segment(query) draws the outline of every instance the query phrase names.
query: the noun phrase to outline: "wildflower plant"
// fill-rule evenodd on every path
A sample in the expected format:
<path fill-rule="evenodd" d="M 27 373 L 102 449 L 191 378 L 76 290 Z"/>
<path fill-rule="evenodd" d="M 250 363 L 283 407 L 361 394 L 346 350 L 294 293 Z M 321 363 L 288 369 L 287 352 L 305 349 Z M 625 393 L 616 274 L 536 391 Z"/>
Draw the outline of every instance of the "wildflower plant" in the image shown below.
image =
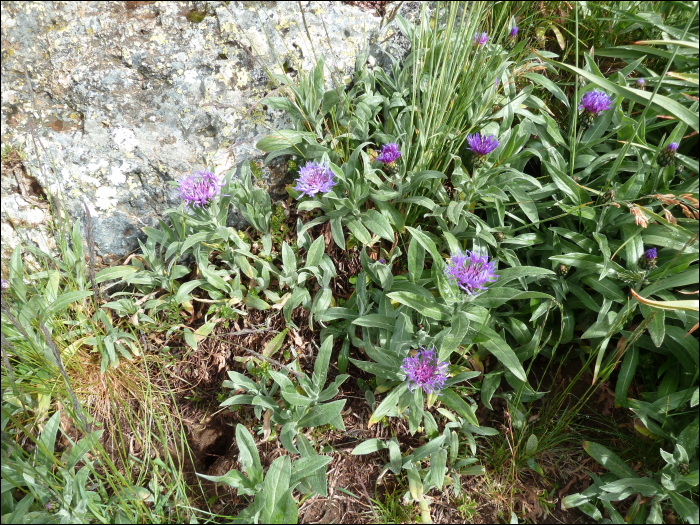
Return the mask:
<path fill-rule="evenodd" d="M 409 356 L 405 358 L 401 369 L 406 375 L 406 379 L 409 391 L 412 392 L 417 388 L 422 388 L 425 394 L 436 394 L 440 395 L 443 388 L 448 377 L 448 363 L 438 361 L 438 356 L 433 345 L 429 348 L 421 347 L 414 356 Z"/>
<path fill-rule="evenodd" d="M 489 260 L 488 254 L 481 254 L 477 252 L 466 251 L 463 253 L 458 252 L 452 254 L 445 268 L 445 274 L 451 282 L 455 283 L 464 291 L 469 295 L 474 295 L 485 289 L 487 283 L 494 282 L 499 278 L 495 273 L 496 260 Z"/>
<path fill-rule="evenodd" d="M 613 103 L 612 98 L 606 93 L 597 89 L 585 92 L 582 96 L 578 108 L 583 111 L 582 120 L 582 124 L 587 127 L 591 125 L 596 118 L 603 112 L 613 108 Z"/>
<path fill-rule="evenodd" d="M 184 202 L 186 207 L 203 207 L 209 205 L 215 198 L 221 194 L 221 188 L 223 185 L 217 176 L 212 172 L 205 170 L 198 170 L 182 177 L 179 181 L 179 189 L 180 195 Z"/>
<path fill-rule="evenodd" d="M 327 164 L 318 163 L 311 161 L 299 170 L 299 177 L 296 179 L 297 185 L 293 188 L 297 191 L 301 192 L 300 198 L 305 195 L 309 197 L 313 197 L 318 193 L 328 193 L 337 184 L 334 180 L 333 173 Z"/>
<path fill-rule="evenodd" d="M 493 134 L 486 137 L 482 134 L 467 135 L 467 141 L 469 145 L 469 149 L 472 153 L 475 167 L 483 167 L 485 164 L 487 156 L 499 146 L 499 142 Z"/>

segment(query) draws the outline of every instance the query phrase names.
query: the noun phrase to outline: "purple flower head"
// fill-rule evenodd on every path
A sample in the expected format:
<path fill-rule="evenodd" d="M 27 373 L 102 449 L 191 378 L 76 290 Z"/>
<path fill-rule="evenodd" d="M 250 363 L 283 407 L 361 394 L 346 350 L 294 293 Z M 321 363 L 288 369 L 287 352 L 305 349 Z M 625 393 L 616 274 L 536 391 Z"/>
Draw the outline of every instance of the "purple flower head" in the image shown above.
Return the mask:
<path fill-rule="evenodd" d="M 380 258 L 379 261 L 380 263 L 385 264 L 386 264 L 386 260 L 384 258 Z"/>
<path fill-rule="evenodd" d="M 317 193 L 326 193 L 331 191 L 332 187 L 337 184 L 333 179 L 333 173 L 327 165 L 313 162 L 308 162 L 304 167 L 299 170 L 299 176 L 296 180 L 298 185 L 294 189 L 301 192 L 306 195 L 312 197 Z"/>
<path fill-rule="evenodd" d="M 642 78 L 638 78 L 636 82 L 636 85 L 641 88 L 644 88 L 646 83 L 645 84 L 645 80 Z"/>
<path fill-rule="evenodd" d="M 179 188 L 180 194 L 186 204 L 186 207 L 193 207 L 197 206 L 202 207 L 210 203 L 220 192 L 222 184 L 216 175 L 208 171 L 195 171 L 194 173 L 186 175 L 179 180 Z"/>
<path fill-rule="evenodd" d="M 666 147 L 667 151 L 671 154 L 675 154 L 675 153 L 679 146 L 677 142 L 672 142 Z"/>
<path fill-rule="evenodd" d="M 482 255 L 477 252 L 465 251 L 465 254 L 459 253 L 453 254 L 446 266 L 445 273 L 451 282 L 456 280 L 459 287 L 471 295 L 480 290 L 484 290 L 486 283 L 496 281 L 499 276 L 494 274 L 496 264 L 495 260 L 489 262 L 489 258 L 487 254 Z"/>
<path fill-rule="evenodd" d="M 421 347 L 415 356 L 409 356 L 404 359 L 401 369 L 405 374 L 409 390 L 412 392 L 417 388 L 422 388 L 426 394 L 434 393 L 439 394 L 444 387 L 445 382 L 448 377 L 448 362 L 438 362 L 438 356 L 433 346 L 429 349 Z"/>
<path fill-rule="evenodd" d="M 511 30 L 509 35 L 511 38 L 515 38 L 517 35 L 519 30 L 518 26 L 514 26 Z"/>
<path fill-rule="evenodd" d="M 499 83 L 499 79 L 497 77 L 495 80 L 495 87 L 497 88 Z"/>
<path fill-rule="evenodd" d="M 655 260 L 657 257 L 657 250 L 655 247 L 645 251 L 644 256 L 647 260 Z"/>
<path fill-rule="evenodd" d="M 475 35 L 474 42 L 475 44 L 482 45 L 486 44 L 489 38 L 488 34 L 484 31 L 481 35 L 477 34 Z"/>
<path fill-rule="evenodd" d="M 485 156 L 494 150 L 499 146 L 499 143 L 494 135 L 490 135 L 486 138 L 480 134 L 467 135 L 467 140 L 469 144 L 469 149 L 476 155 L 481 156 Z"/>
<path fill-rule="evenodd" d="M 5 280 L 0 278 L 0 289 L 3 291 L 9 289 L 9 282 Z"/>
<path fill-rule="evenodd" d="M 585 111 L 595 117 L 602 112 L 611 109 L 613 106 L 612 99 L 607 93 L 594 89 L 583 94 L 579 108 Z"/>
<path fill-rule="evenodd" d="M 391 164 L 401 157 L 401 153 L 398 149 L 398 145 L 394 143 L 388 143 L 383 146 L 381 152 L 376 158 L 376 160 L 385 164 Z"/>

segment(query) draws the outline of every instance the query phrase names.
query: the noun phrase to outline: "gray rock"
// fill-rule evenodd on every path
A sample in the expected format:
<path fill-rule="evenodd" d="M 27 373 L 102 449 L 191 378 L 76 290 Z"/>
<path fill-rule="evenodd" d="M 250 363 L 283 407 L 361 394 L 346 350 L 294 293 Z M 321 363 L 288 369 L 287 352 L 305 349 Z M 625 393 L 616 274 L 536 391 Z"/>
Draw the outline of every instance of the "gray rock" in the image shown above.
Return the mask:
<path fill-rule="evenodd" d="M 25 165 L 47 196 L 59 196 L 71 218 L 84 221 L 84 202 L 93 216 L 97 252 L 108 264 L 136 249 L 144 226 L 155 226 L 166 208 L 180 204 L 175 181 L 192 170 L 213 164 L 218 175 L 264 157 L 254 144 L 272 130 L 291 126 L 283 112 L 266 108 L 262 101 L 274 88 L 265 71 L 281 73 L 285 60 L 306 71 L 314 66 L 314 53 L 323 53 L 331 71 L 352 72 L 358 50 L 375 49 L 379 66 L 388 52 L 402 57 L 409 49 L 395 22 L 380 26 L 382 20 L 372 12 L 334 2 L 302 2 L 308 32 L 295 2 L 238 2 L 2 2 L 2 142 L 20 147 L 25 156 Z M 45 228 L 49 220 L 45 198 L 41 219 L 36 207 L 9 183 L 2 185 L 2 247 L 4 257 L 19 241 L 17 223 L 27 232 Z M 274 199 L 284 194 L 287 173 L 285 160 L 262 169 Z M 25 235 L 26 239 L 55 252 L 55 242 L 39 242 L 37 233 Z M 416 15 L 418 2 L 407 2 L 400 8 L 408 17 Z M 240 227 L 243 219 L 232 212 L 228 224 Z"/>

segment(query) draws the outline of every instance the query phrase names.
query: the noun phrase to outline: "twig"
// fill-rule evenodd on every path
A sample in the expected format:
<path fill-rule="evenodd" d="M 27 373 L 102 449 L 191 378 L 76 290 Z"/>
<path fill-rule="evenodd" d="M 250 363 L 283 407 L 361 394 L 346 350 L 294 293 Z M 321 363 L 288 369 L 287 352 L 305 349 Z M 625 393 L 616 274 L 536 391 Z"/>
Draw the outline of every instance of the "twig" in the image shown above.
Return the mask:
<path fill-rule="evenodd" d="M 285 369 L 295 375 L 299 377 L 306 377 L 303 373 L 298 372 L 291 368 L 271 358 L 242 346 L 236 343 L 230 343 L 254 355 L 259 358 L 263 359 L 275 365 Z"/>
<path fill-rule="evenodd" d="M 377 522 L 379 522 L 379 517 L 378 517 L 367 491 L 365 486 L 362 480 L 357 472 L 355 472 L 355 475 L 357 480 L 360 484 L 361 487 L 364 494 L 367 499 L 369 506 L 372 511 Z"/>

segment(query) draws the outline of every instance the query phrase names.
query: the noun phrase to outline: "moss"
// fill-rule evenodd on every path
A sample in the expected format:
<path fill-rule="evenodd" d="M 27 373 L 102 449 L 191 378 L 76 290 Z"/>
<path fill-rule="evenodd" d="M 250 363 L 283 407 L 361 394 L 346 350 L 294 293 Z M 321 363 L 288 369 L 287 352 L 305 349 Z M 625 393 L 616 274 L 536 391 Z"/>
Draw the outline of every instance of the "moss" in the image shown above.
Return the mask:
<path fill-rule="evenodd" d="M 264 186 L 263 175 L 263 174 L 258 164 L 254 160 L 250 160 L 250 168 L 253 175 L 258 182 L 261 186 Z"/>
<path fill-rule="evenodd" d="M 186 17 L 189 22 L 197 24 L 201 23 L 208 15 L 205 11 L 197 11 L 196 9 L 192 9 L 187 13 Z"/>

